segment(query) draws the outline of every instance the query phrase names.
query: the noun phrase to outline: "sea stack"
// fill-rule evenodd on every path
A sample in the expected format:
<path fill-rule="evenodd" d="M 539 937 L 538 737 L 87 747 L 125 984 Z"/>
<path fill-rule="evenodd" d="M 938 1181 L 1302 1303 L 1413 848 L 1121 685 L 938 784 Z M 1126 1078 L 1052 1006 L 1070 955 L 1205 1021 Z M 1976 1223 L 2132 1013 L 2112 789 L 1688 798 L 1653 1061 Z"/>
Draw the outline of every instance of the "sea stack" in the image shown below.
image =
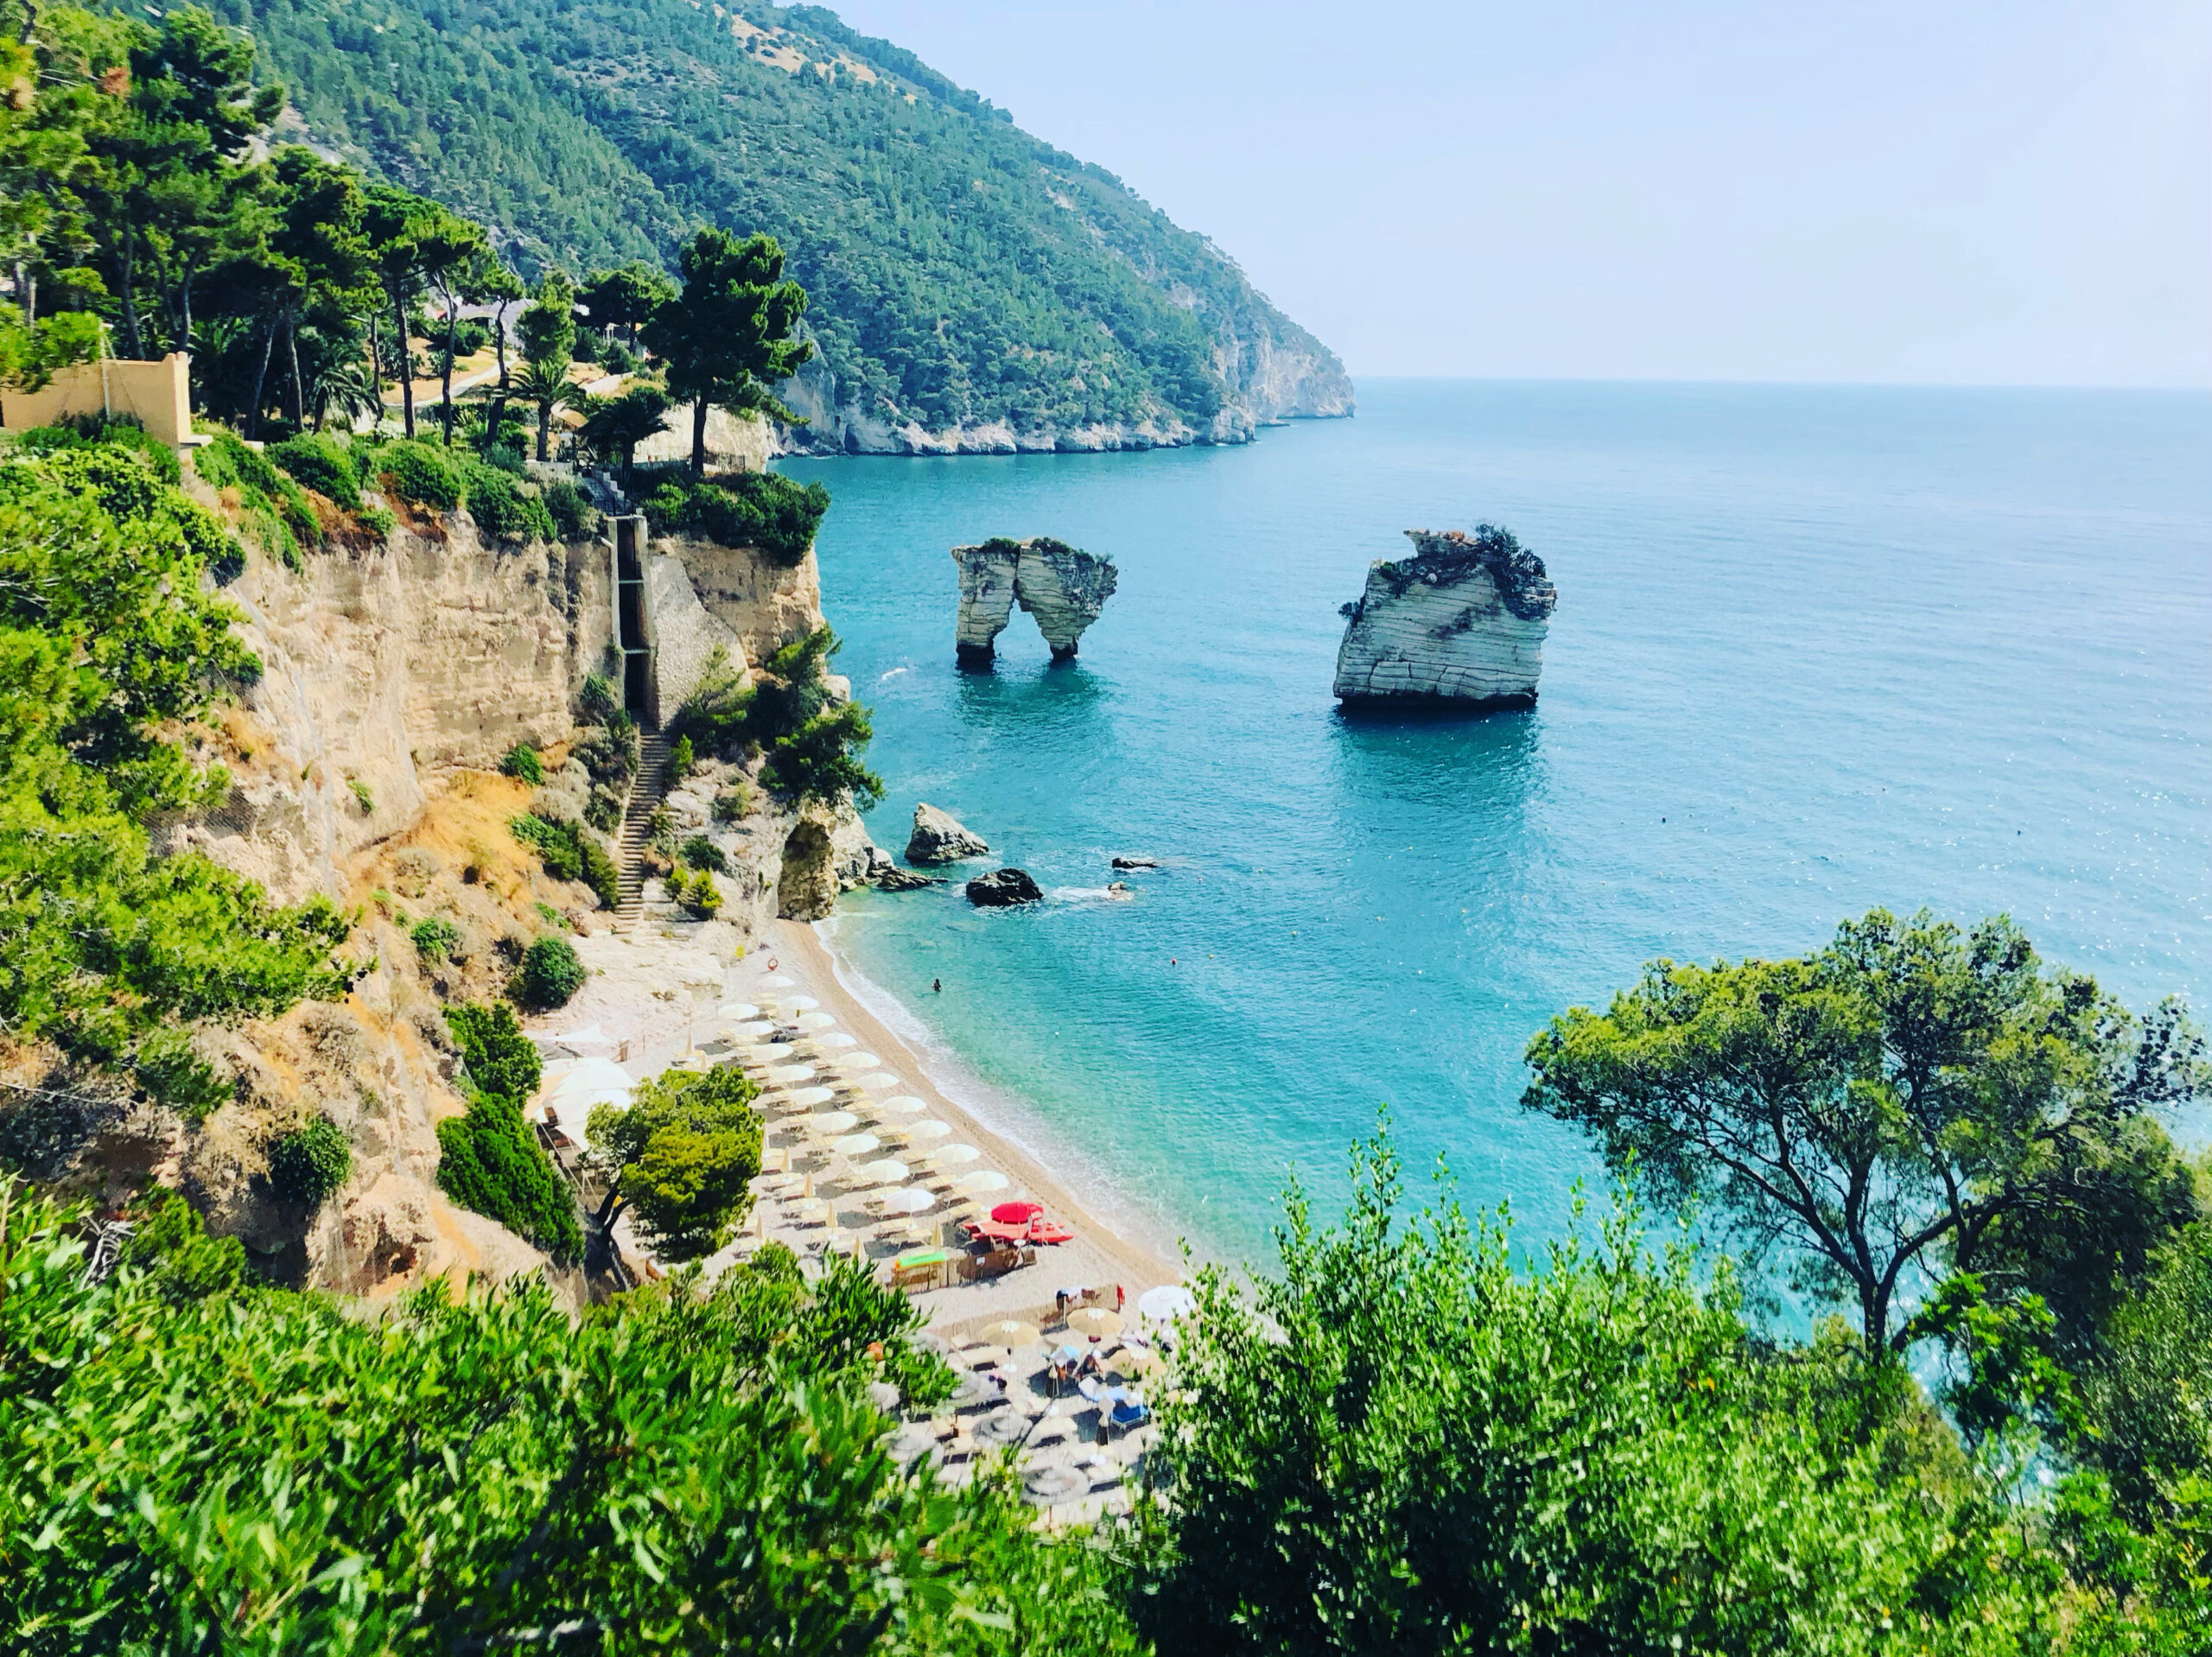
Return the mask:
<path fill-rule="evenodd" d="M 1408 530 L 1416 551 L 1410 559 L 1373 562 L 1361 599 L 1342 607 L 1349 621 L 1338 653 L 1333 694 L 1348 706 L 1402 703 L 1451 705 L 1474 710 L 1529 707 L 1535 702 L 1542 644 L 1557 594 L 1541 562 L 1504 530 L 1482 524 L 1471 533 Z"/>
<path fill-rule="evenodd" d="M 1116 587 L 1117 573 L 1112 562 L 1046 536 L 1022 541 L 995 538 L 977 545 L 954 548 L 950 555 L 959 569 L 960 590 L 957 650 L 961 666 L 987 668 L 995 658 L 995 639 L 1007 624 L 1015 603 L 1034 618 L 1057 663 L 1074 658 L 1081 635 L 1096 618 Z"/>

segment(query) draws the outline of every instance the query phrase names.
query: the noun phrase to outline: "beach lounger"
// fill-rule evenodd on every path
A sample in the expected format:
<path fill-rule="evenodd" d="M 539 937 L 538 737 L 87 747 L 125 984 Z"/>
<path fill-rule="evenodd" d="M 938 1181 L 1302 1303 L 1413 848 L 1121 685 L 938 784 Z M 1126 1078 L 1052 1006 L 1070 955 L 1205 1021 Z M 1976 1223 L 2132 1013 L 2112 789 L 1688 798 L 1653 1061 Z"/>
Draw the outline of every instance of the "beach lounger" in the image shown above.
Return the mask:
<path fill-rule="evenodd" d="M 1148 1406 L 1123 1400 L 1116 1403 L 1105 1419 L 1107 1425 L 1115 1432 L 1122 1432 L 1149 1424 L 1153 1415 Z"/>

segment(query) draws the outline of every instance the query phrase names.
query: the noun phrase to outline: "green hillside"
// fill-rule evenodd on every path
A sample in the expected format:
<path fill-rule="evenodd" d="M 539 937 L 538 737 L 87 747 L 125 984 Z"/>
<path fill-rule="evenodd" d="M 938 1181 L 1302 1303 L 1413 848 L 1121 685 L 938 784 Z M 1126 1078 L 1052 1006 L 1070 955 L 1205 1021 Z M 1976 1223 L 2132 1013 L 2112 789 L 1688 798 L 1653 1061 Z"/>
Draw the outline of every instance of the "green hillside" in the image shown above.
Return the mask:
<path fill-rule="evenodd" d="M 793 398 L 816 416 L 817 444 L 868 449 L 917 447 L 918 433 L 997 425 L 962 447 L 1108 447 L 1248 436 L 1256 421 L 1351 411 L 1351 387 L 1334 356 L 1262 298 L 1221 252 L 1150 207 L 1113 176 L 1027 136 L 1001 111 L 889 43 L 856 35 L 821 8 L 724 7 L 666 0 L 215 0 L 218 15 L 253 31 L 315 141 L 490 225 L 518 262 L 585 268 L 639 255 L 667 261 L 683 232 L 702 220 L 778 234 L 815 304 L 809 321 L 823 352 Z"/>

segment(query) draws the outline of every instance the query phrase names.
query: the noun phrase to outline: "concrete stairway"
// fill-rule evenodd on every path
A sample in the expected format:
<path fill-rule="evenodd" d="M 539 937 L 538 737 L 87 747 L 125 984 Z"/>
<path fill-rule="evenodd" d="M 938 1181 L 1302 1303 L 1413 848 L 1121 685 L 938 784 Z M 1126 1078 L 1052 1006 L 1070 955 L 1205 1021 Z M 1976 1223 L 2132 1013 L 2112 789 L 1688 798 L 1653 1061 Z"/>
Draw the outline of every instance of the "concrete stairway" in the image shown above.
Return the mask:
<path fill-rule="evenodd" d="M 642 917 L 646 876 L 643 860 L 652 816 L 664 797 L 666 765 L 671 746 L 661 730 L 639 727 L 640 765 L 627 801 L 618 847 L 620 900 L 616 913 L 617 929 L 629 931 Z"/>

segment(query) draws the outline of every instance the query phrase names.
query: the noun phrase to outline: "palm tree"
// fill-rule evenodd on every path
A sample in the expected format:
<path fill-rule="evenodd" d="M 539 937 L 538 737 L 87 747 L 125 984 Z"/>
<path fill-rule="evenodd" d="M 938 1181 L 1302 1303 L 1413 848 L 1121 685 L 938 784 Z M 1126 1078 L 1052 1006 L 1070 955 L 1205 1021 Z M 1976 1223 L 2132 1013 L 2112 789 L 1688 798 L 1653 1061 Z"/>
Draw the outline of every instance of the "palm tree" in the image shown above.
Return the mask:
<path fill-rule="evenodd" d="M 315 428 L 321 431 L 330 413 L 335 412 L 347 429 L 353 428 L 362 416 L 381 416 L 382 403 L 366 361 L 358 358 L 345 358 L 327 364 L 310 378 L 307 401 L 313 410 Z"/>
<path fill-rule="evenodd" d="M 586 442 L 602 456 L 620 454 L 623 481 L 626 490 L 632 480 L 635 445 L 669 428 L 665 417 L 670 403 L 666 394 L 655 385 L 639 383 L 618 397 L 587 398 L 587 410 L 581 434 Z"/>
<path fill-rule="evenodd" d="M 589 402 L 586 395 L 566 378 L 565 368 L 527 359 L 513 373 L 506 393 L 515 400 L 534 407 L 537 417 L 537 459 L 542 462 L 549 459 L 550 422 L 554 409 L 562 407 L 582 408 Z"/>

